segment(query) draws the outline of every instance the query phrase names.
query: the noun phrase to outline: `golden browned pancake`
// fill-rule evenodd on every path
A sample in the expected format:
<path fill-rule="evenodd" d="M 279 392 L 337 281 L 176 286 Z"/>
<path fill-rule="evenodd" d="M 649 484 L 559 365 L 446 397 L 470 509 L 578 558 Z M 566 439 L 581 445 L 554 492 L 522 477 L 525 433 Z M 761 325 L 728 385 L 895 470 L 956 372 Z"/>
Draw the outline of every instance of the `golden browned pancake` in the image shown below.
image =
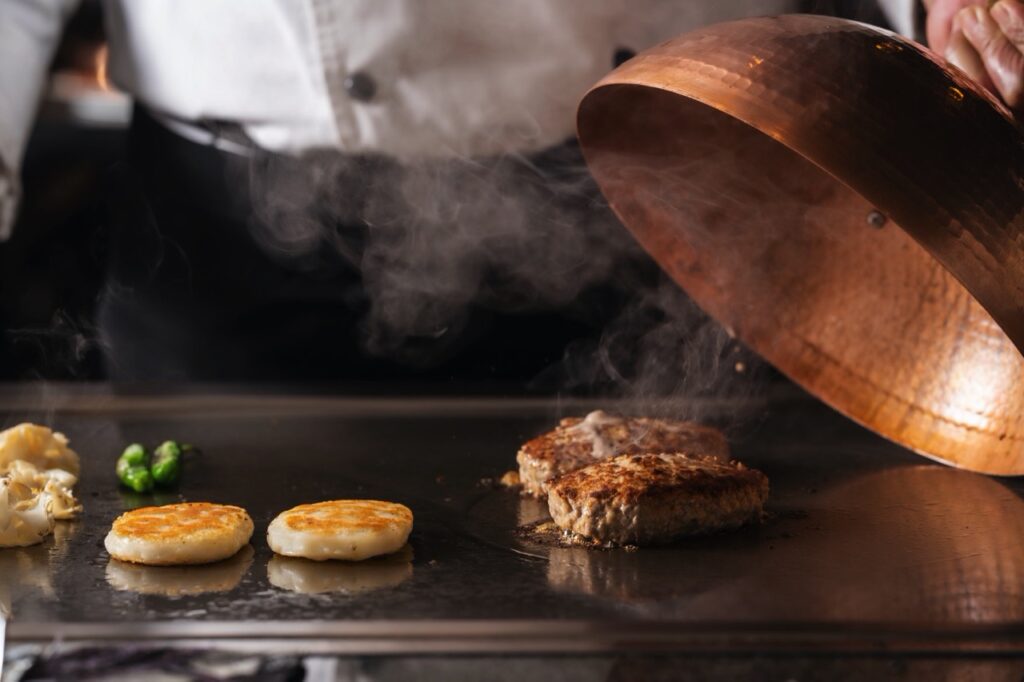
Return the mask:
<path fill-rule="evenodd" d="M 618 417 L 597 410 L 582 418 L 563 418 L 554 430 L 537 437 L 524 444 L 517 455 L 520 480 L 525 491 L 539 497 L 546 495 L 549 482 L 558 476 L 624 452 L 640 453 L 675 452 L 697 456 L 710 456 L 726 460 L 729 456 L 729 447 L 724 435 L 716 429 L 693 422 L 651 418 Z"/>
<path fill-rule="evenodd" d="M 375 500 L 335 500 L 297 506 L 278 515 L 268 527 L 268 545 L 278 554 L 317 560 L 339 559 L 348 560 L 360 560 L 397 551 L 404 546 L 412 529 L 413 514 L 405 505 Z"/>
<path fill-rule="evenodd" d="M 199 564 L 214 562 L 232 556 L 249 541 L 253 531 L 253 522 L 244 509 L 234 506 L 199 502 L 140 508 L 124 513 L 115 520 L 105 540 L 105 546 L 112 557 L 124 561 L 154 565 Z"/>
<path fill-rule="evenodd" d="M 711 457 L 697 458 L 675 453 L 647 454 L 622 454 L 561 476 L 550 485 L 548 497 L 549 511 L 556 524 L 563 529 L 604 543 L 641 545 L 664 543 L 683 536 L 696 535 L 737 527 L 760 517 L 768 494 L 768 478 L 762 473 L 736 462 L 724 463 Z"/>

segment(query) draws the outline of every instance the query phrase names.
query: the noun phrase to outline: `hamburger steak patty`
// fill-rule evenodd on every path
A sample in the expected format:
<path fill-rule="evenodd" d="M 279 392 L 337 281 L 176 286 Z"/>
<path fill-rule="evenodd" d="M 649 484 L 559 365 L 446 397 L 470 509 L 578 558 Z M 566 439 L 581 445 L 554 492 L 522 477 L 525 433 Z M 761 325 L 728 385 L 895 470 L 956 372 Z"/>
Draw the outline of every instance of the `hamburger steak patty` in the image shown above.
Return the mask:
<path fill-rule="evenodd" d="M 629 453 L 610 458 L 564 475 L 552 482 L 548 492 L 549 511 L 555 523 L 561 528 L 604 543 L 646 545 L 664 543 L 683 536 L 697 535 L 740 526 L 759 517 L 768 495 L 769 484 L 766 475 L 736 462 L 725 463 L 711 457 L 690 457 L 679 453 L 637 454 Z"/>
<path fill-rule="evenodd" d="M 675 452 L 697 456 L 708 456 L 729 460 L 729 447 L 724 435 L 716 429 L 692 422 L 666 419 L 618 417 L 597 410 L 582 418 L 564 418 L 555 429 L 529 441 L 522 446 L 517 455 L 520 479 L 525 491 L 537 497 L 545 497 L 551 479 L 624 452 L 639 453 Z"/>

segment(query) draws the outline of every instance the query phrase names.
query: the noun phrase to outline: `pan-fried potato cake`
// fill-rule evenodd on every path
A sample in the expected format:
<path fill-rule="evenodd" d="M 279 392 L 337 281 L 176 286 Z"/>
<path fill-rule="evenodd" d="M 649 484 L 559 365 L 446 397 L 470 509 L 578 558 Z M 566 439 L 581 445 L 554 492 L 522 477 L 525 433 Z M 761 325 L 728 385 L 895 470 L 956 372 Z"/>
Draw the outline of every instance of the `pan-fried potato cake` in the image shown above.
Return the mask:
<path fill-rule="evenodd" d="M 319 561 L 336 559 L 354 561 L 395 552 L 405 546 L 413 524 L 413 515 L 410 509 L 400 504 L 374 500 L 335 500 L 297 506 L 278 515 L 268 527 L 267 540 L 272 550 L 280 555 L 305 558 Z"/>
<path fill-rule="evenodd" d="M 140 508 L 124 513 L 115 520 L 105 540 L 105 546 L 111 556 L 122 561 L 152 565 L 172 565 L 212 563 L 235 555 L 250 539 L 254 528 L 252 520 L 244 509 L 234 506 L 200 502 Z"/>
<path fill-rule="evenodd" d="M 619 417 L 595 410 L 584 418 L 563 418 L 555 429 L 525 443 L 517 454 L 520 479 L 525 492 L 540 497 L 546 495 L 549 482 L 560 475 L 626 452 L 641 453 L 677 452 L 697 456 L 711 456 L 727 461 L 729 457 L 729 447 L 724 435 L 716 429 L 693 422 L 667 419 Z"/>
<path fill-rule="evenodd" d="M 563 475 L 551 484 L 548 496 L 549 511 L 554 521 L 560 528 L 604 543 L 645 545 L 666 543 L 683 536 L 699 535 L 736 527 L 759 518 L 768 495 L 769 484 L 766 475 L 736 462 L 725 463 L 710 457 L 697 458 L 675 453 L 620 455 Z"/>

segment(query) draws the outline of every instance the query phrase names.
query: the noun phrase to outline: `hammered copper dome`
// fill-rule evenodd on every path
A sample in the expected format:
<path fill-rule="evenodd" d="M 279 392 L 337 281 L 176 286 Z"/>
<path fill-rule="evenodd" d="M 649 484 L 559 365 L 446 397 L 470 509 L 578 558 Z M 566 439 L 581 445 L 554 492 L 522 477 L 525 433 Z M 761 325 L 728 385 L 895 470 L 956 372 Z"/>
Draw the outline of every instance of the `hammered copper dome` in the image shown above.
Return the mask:
<path fill-rule="evenodd" d="M 974 470 L 998 474 L 1024 474 L 1024 237 L 1024 139 L 1007 108 L 917 44 L 877 28 L 834 18 L 794 15 L 729 22 L 689 33 L 644 52 L 604 78 L 584 97 L 578 112 L 579 136 L 590 168 L 614 210 L 661 266 L 713 317 L 806 389 L 860 423 L 925 455 Z"/>

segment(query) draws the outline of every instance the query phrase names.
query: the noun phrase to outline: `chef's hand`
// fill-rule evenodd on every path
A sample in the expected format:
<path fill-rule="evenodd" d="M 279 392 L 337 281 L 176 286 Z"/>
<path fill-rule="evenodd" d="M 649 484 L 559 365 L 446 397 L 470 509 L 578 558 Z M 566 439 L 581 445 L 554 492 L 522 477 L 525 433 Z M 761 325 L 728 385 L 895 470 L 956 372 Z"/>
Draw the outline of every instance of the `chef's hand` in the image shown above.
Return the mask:
<path fill-rule="evenodd" d="M 1024 3 L 1020 0 L 1000 0 L 990 7 L 986 0 L 923 0 L 928 11 L 926 28 L 928 41 L 931 48 L 959 67 L 984 86 L 1001 97 L 1018 116 L 1024 115 Z"/>

